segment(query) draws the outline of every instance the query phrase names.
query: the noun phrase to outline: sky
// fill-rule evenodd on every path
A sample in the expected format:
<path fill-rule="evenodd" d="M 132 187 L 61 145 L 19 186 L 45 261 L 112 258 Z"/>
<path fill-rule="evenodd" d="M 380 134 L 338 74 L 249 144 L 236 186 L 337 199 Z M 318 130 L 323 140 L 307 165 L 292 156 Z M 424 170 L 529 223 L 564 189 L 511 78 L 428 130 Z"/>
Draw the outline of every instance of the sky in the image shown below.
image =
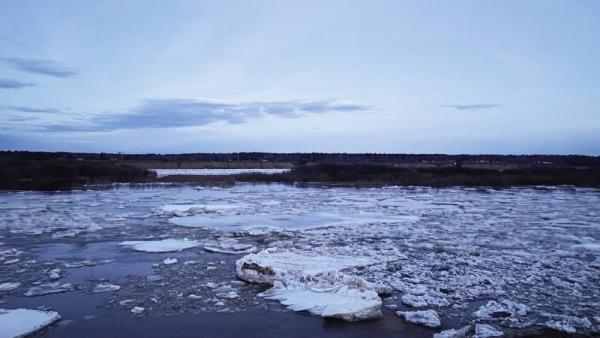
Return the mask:
<path fill-rule="evenodd" d="M 418 1 L 310 1 L 225 1 L 78 0 L 68 1 L 1 0 L 0 5 L 0 149 L 93 152 L 162 153 L 262 151 L 273 152 L 482 153 L 515 154 L 541 153 L 600 155 L 600 2 L 592 0 Z"/>

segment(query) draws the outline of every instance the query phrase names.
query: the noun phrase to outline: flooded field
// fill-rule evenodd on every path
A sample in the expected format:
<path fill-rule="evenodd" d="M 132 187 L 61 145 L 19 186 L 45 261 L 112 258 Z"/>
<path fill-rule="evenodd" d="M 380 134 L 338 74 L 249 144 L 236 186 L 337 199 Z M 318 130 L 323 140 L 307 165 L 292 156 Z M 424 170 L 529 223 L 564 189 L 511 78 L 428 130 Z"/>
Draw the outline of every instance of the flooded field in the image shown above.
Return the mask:
<path fill-rule="evenodd" d="M 464 336 L 490 337 L 498 334 L 517 335 L 534 332 L 594 335 L 600 333 L 600 190 L 558 187 L 500 189 L 446 188 L 302 188 L 280 184 L 260 185 L 245 184 L 227 188 L 155 185 L 49 193 L 33 192 L 0 192 L 0 309 L 0 318 L 41 316 L 39 324 L 54 323 L 36 334 L 49 337 L 74 336 L 171 336 L 227 336 L 277 334 L 292 336 L 380 336 L 385 334 L 418 337 L 450 337 L 462 329 Z M 40 311 L 28 313 L 15 312 L 20 308 Z M 230 323 L 248 323 L 237 327 Z"/>

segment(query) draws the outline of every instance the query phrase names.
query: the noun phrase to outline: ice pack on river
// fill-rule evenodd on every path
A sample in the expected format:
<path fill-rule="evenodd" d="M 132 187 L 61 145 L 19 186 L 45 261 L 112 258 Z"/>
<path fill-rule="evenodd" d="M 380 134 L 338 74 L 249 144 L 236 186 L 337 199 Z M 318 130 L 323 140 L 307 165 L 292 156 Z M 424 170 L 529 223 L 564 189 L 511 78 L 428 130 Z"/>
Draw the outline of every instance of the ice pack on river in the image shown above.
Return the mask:
<path fill-rule="evenodd" d="M 160 324 L 190 331 L 194 323 L 224 327 L 253 317 L 289 329 L 314 325 L 350 336 L 369 332 L 374 336 L 391 335 L 416 337 L 489 337 L 501 335 L 546 334 L 600 334 L 600 190 L 592 189 L 557 187 L 496 189 L 474 188 L 312 188 L 275 184 L 239 184 L 228 188 L 157 185 L 122 186 L 65 192 L 0 192 L 0 337 L 15 337 L 38 330 L 40 336 L 55 337 L 79 335 L 96 327 L 118 327 L 114 333 L 123 336 L 141 322 L 148 325 L 148 336 Z"/>

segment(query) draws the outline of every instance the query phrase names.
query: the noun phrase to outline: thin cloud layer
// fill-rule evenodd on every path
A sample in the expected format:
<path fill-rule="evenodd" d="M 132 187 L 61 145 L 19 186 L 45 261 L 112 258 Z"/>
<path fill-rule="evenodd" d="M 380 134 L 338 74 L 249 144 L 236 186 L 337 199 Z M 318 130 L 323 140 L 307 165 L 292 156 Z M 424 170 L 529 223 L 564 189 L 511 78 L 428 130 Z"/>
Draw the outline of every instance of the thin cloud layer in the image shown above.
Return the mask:
<path fill-rule="evenodd" d="M 288 118 L 299 118 L 304 116 L 337 112 L 351 113 L 373 110 L 370 106 L 333 100 L 303 101 L 296 100 L 288 101 L 262 101 L 233 103 L 207 100 L 179 99 L 154 99 L 144 101 L 141 105 L 128 111 L 119 113 L 106 113 L 93 117 L 81 124 L 57 124 L 46 126 L 45 131 L 106 131 L 124 129 L 134 129 L 169 128 L 199 126 L 217 122 L 224 122 L 233 124 L 245 122 L 259 118 L 268 116 Z M 46 108 L 20 107 L 11 106 L 7 108 L 13 111 L 28 113 L 62 113 L 56 109 Z"/>
<path fill-rule="evenodd" d="M 18 80 L 12 79 L 0 79 L 0 89 L 17 89 L 21 88 L 34 86 L 36 85 L 35 83 L 23 82 Z"/>
<path fill-rule="evenodd" d="M 76 75 L 78 72 L 70 68 L 51 60 L 41 59 L 32 59 L 13 57 L 8 57 L 6 58 L 2 58 L 2 61 L 6 62 L 14 69 L 20 71 L 31 73 L 64 78 Z"/>
<path fill-rule="evenodd" d="M 499 107 L 502 105 L 499 103 L 490 104 L 486 103 L 475 103 L 473 104 L 461 104 L 449 105 L 445 105 L 442 107 L 453 108 L 459 110 L 470 110 L 487 109 Z"/>
<path fill-rule="evenodd" d="M 13 111 L 13 112 L 30 113 L 54 113 L 58 114 L 62 112 L 61 111 L 57 109 L 53 108 L 37 107 L 21 106 L 4 106 L 4 110 Z"/>

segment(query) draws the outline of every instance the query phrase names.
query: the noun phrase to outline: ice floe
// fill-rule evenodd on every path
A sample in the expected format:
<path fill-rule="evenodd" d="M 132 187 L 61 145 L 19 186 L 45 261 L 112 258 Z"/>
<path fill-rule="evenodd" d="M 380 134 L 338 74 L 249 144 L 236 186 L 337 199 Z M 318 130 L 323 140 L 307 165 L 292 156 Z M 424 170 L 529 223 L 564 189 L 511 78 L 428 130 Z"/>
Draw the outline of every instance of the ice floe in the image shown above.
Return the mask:
<path fill-rule="evenodd" d="M 249 254 L 236 261 L 236 269 L 238 277 L 245 281 L 257 283 L 267 283 L 271 284 L 277 280 L 282 280 L 289 276 L 296 277 L 300 277 L 304 275 L 313 275 L 333 271 L 337 271 L 352 267 L 362 266 L 375 263 L 373 258 L 356 256 L 339 256 L 305 253 L 296 253 L 291 251 L 274 249 L 267 249 L 255 254 Z"/>
<path fill-rule="evenodd" d="M 494 320 L 503 319 L 508 317 L 515 318 L 513 317 L 523 316 L 527 314 L 528 308 L 526 305 L 510 301 L 510 300 L 505 299 L 499 302 L 494 301 L 490 301 L 484 305 L 479 308 L 474 314 L 474 316 L 480 319 L 489 320 Z"/>
<path fill-rule="evenodd" d="M 163 260 L 163 264 L 167 265 L 171 265 L 176 263 L 179 261 L 175 258 L 167 258 Z"/>
<path fill-rule="evenodd" d="M 117 291 L 120 290 L 121 287 L 118 285 L 111 284 L 107 283 L 102 283 L 97 285 L 93 288 L 92 292 L 96 293 L 111 292 Z"/>
<path fill-rule="evenodd" d="M 254 245 L 250 244 L 239 243 L 238 241 L 233 238 L 221 238 L 219 241 L 210 245 L 205 245 L 204 248 L 206 251 L 218 253 L 231 254 L 247 254 L 256 251 L 257 249 Z"/>
<path fill-rule="evenodd" d="M 423 325 L 429 327 L 436 328 L 441 326 L 441 322 L 439 316 L 437 312 L 433 310 L 424 310 L 420 311 L 397 311 L 396 314 L 403 317 L 406 321 L 417 324 Z"/>
<path fill-rule="evenodd" d="M 442 331 L 433 335 L 433 338 L 466 338 L 472 330 L 472 325 L 468 325 L 458 329 L 450 329 Z"/>
<path fill-rule="evenodd" d="M 55 293 L 60 293 L 69 291 L 73 290 L 73 285 L 69 283 L 64 283 L 62 284 L 58 282 L 52 283 L 47 283 L 32 287 L 25 292 L 23 296 L 37 296 Z"/>
<path fill-rule="evenodd" d="M 179 217 L 192 215 L 202 213 L 216 212 L 242 208 L 246 206 L 245 204 L 179 204 L 175 205 L 164 205 L 159 209 L 165 214 Z"/>
<path fill-rule="evenodd" d="M 503 331 L 496 328 L 490 325 L 486 324 L 477 324 L 475 327 L 475 333 L 472 338 L 483 338 L 496 337 L 500 337 L 504 335 Z"/>
<path fill-rule="evenodd" d="M 314 315 L 337 318 L 349 321 L 353 321 L 377 318 L 381 316 L 381 299 L 370 284 L 360 277 L 348 276 L 338 271 L 350 267 L 372 263 L 371 260 L 358 257 L 344 257 L 309 255 L 303 255 L 286 251 L 264 250 L 256 254 L 248 254 L 236 262 L 236 270 L 239 278 L 249 282 L 271 284 L 272 288 L 260 294 L 267 299 L 277 300 L 294 311 L 307 311 Z"/>
<path fill-rule="evenodd" d="M 545 314 L 547 317 L 552 318 L 545 322 L 545 326 L 553 329 L 567 333 L 576 333 L 578 329 L 589 329 L 592 325 L 591 321 L 586 317 L 578 317 L 566 315 L 549 314 Z"/>
<path fill-rule="evenodd" d="M 126 246 L 138 251 L 154 253 L 182 251 L 183 250 L 199 246 L 200 244 L 198 241 L 185 239 L 162 239 L 164 240 L 134 241 L 125 241 L 120 243 L 120 245 Z"/>
<path fill-rule="evenodd" d="M 0 291 L 11 291 L 18 288 L 21 284 L 20 282 L 6 282 L 4 283 L 0 283 Z"/>
<path fill-rule="evenodd" d="M 0 338 L 13 338 L 26 336 L 35 332 L 59 320 L 61 317 L 57 312 L 51 311 L 45 311 L 26 309 L 21 308 L 19 309 L 0 309 Z"/>
<path fill-rule="evenodd" d="M 136 307 L 131 308 L 130 311 L 132 313 L 136 314 L 140 314 L 145 311 L 145 308 L 136 306 Z"/>

